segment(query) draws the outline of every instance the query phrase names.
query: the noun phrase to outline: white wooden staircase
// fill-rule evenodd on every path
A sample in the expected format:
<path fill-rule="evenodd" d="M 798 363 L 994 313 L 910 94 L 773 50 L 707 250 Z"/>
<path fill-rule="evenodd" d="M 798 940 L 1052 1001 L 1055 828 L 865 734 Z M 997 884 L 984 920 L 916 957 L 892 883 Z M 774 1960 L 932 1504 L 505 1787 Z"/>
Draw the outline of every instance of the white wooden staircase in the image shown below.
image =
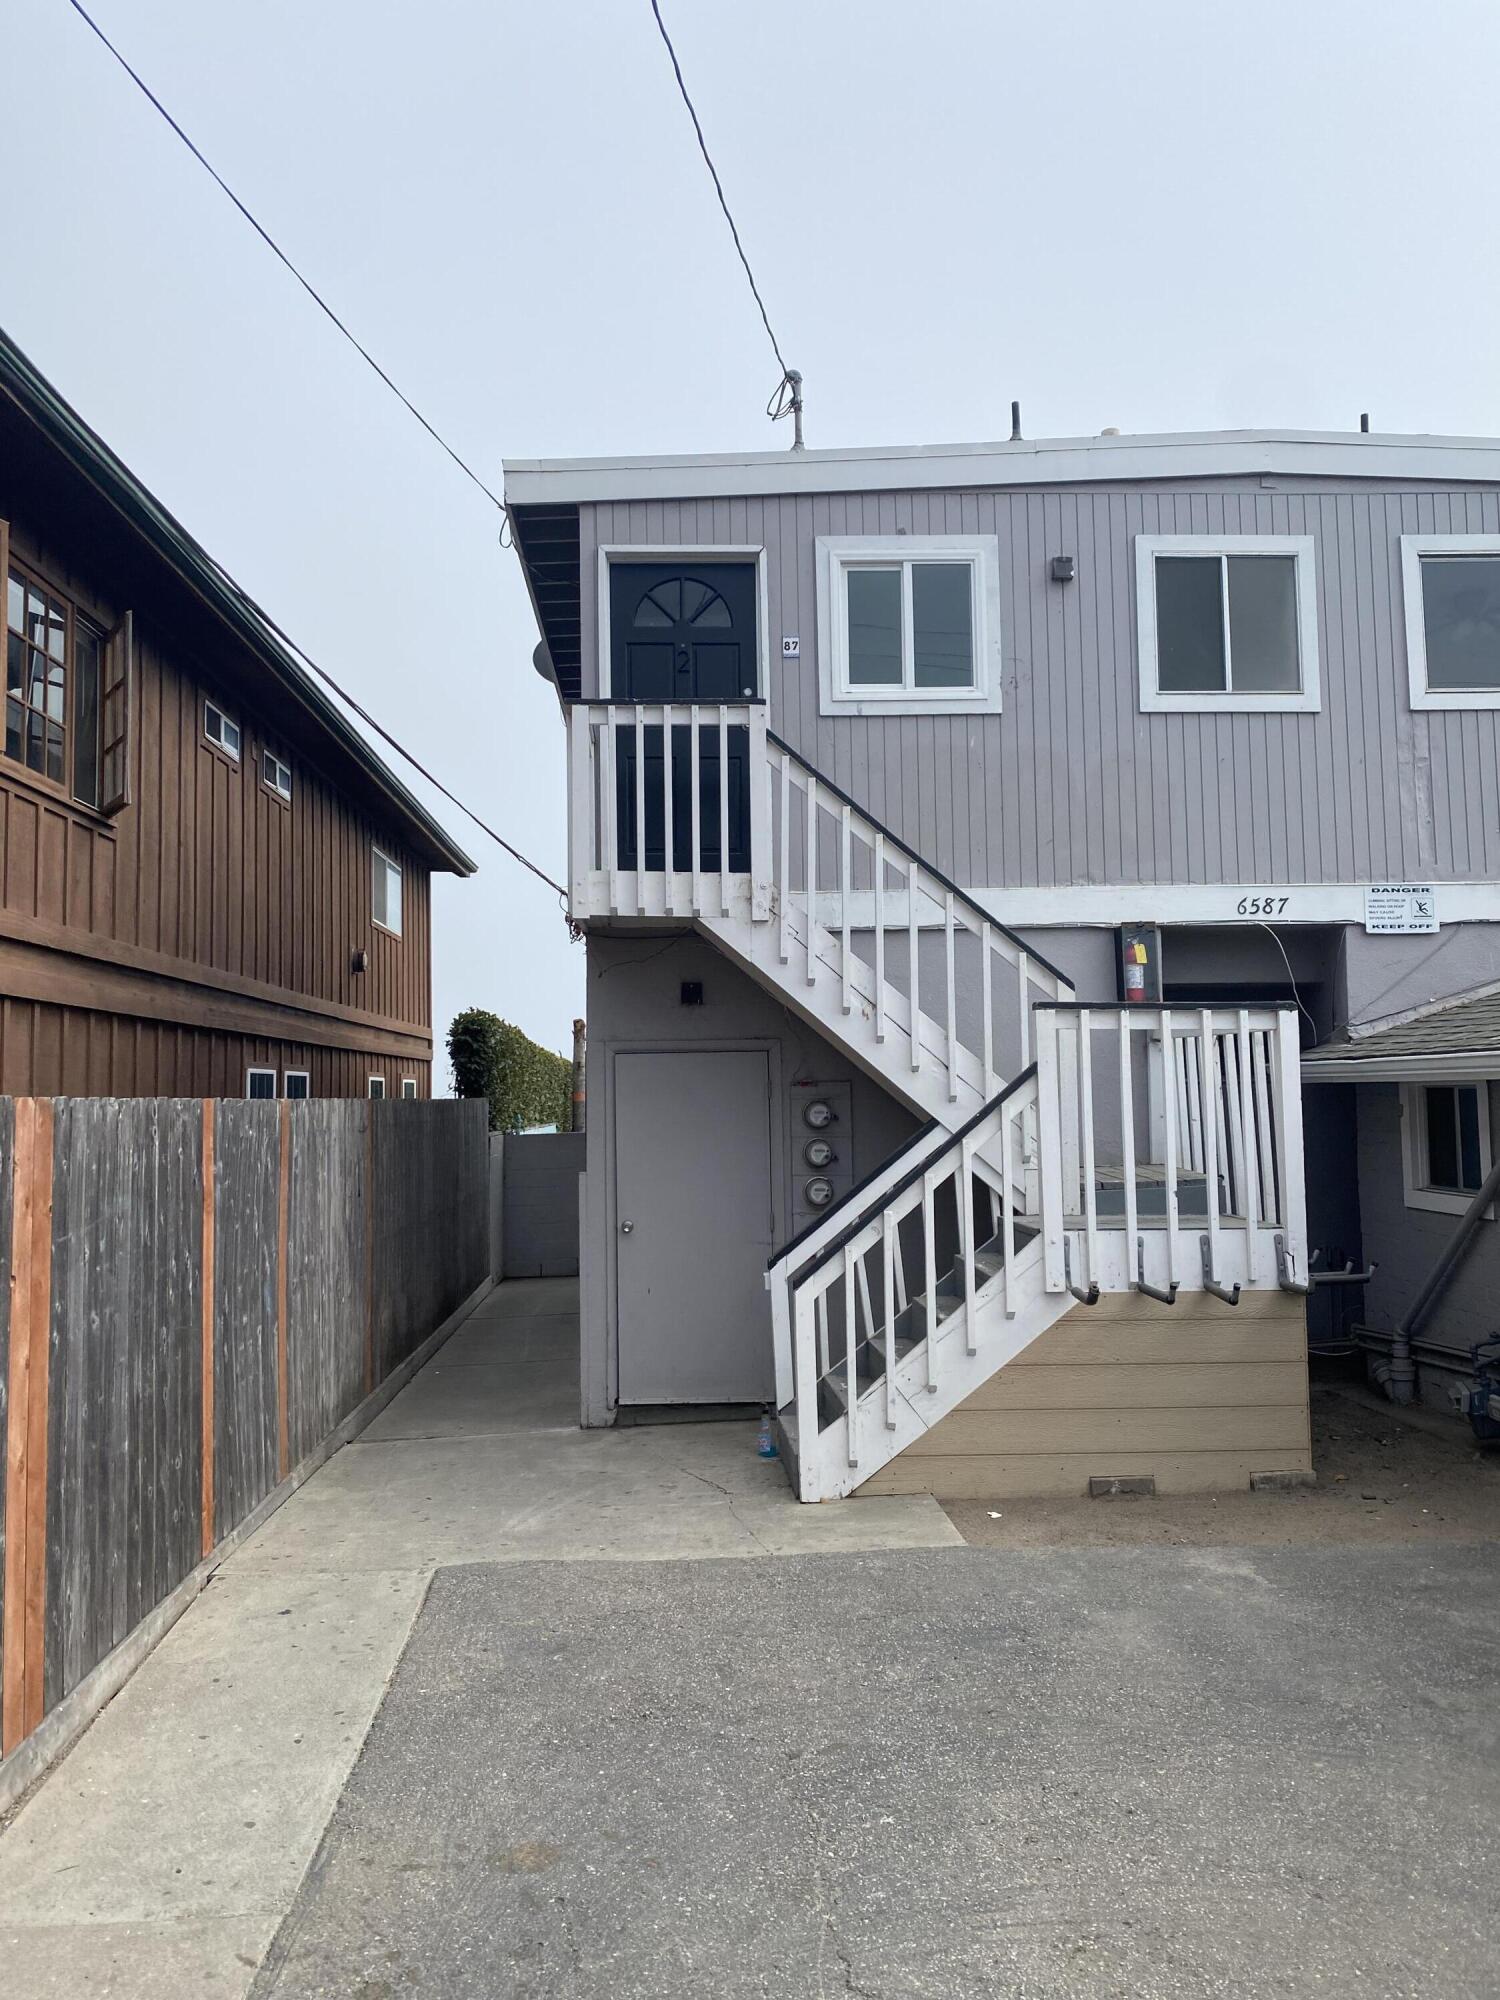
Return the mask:
<path fill-rule="evenodd" d="M 928 1122 L 898 1154 L 779 1252 L 767 1273 L 785 1454 L 802 1499 L 829 1498 L 855 1489 L 1071 1309 L 1086 1309 L 1104 1291 L 1140 1290 L 1170 1305 L 1182 1290 L 1209 1290 L 1231 1302 L 1253 1285 L 1306 1289 L 1297 1029 L 1291 1009 L 1079 1007 L 1065 978 L 768 731 L 763 703 L 702 706 L 601 702 L 570 707 L 570 902 L 575 921 L 675 919 L 690 923 Z"/>

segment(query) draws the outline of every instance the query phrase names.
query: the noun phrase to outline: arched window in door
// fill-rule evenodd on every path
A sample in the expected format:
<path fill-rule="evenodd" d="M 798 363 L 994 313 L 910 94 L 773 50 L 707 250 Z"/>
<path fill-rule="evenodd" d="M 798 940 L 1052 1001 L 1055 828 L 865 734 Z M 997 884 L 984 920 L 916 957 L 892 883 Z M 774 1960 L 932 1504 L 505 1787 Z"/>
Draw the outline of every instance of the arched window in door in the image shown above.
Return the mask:
<path fill-rule="evenodd" d="M 673 561 L 614 561 L 610 568 L 611 692 L 617 697 L 648 701 L 714 702 L 753 699 L 758 691 L 755 566 L 751 561 L 699 563 L 683 557 Z"/>

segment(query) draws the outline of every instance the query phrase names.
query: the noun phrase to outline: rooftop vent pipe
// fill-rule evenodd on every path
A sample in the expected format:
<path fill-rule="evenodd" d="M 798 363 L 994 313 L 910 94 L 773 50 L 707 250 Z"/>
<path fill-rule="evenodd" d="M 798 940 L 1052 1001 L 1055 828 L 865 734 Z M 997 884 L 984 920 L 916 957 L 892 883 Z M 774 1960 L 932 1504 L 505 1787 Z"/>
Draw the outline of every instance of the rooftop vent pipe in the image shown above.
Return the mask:
<path fill-rule="evenodd" d="M 1361 413 L 1359 426 L 1361 434 L 1368 434 L 1370 430 L 1370 421 L 1369 412 Z"/>
<path fill-rule="evenodd" d="M 1019 401 L 1013 401 L 1011 405 L 1012 424 L 1011 441 L 1022 441 L 1021 418 L 1021 407 Z"/>

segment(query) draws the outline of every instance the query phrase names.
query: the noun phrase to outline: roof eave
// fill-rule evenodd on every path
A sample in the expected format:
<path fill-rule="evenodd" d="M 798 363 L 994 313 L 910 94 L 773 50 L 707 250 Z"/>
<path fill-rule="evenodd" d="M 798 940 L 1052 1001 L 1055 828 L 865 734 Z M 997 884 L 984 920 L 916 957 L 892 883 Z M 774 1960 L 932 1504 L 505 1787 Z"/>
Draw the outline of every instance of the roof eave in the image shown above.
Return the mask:
<path fill-rule="evenodd" d="M 474 875 L 478 866 L 413 796 L 272 631 L 269 618 L 133 474 L 7 337 L 0 333 L 0 388 L 149 547 L 241 640 L 278 681 L 340 745 L 387 798 L 395 814 L 434 869 L 462 876 Z"/>
<path fill-rule="evenodd" d="M 1500 440 L 1418 435 L 1304 432 L 1279 430 L 1143 435 L 924 446 L 553 460 L 511 460 L 505 464 L 505 500 L 512 505 L 562 504 L 633 499 L 766 496 L 798 493 L 1139 482 L 1191 478 L 1280 476 L 1500 484 Z"/>

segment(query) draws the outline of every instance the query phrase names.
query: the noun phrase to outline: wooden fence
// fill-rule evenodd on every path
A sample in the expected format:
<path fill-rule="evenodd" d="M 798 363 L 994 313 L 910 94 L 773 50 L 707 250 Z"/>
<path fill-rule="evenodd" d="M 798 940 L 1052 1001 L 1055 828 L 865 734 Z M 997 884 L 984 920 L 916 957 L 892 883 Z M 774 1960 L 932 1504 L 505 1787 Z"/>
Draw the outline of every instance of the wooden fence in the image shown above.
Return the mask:
<path fill-rule="evenodd" d="M 9 1283 L 0 1287 L 0 1752 L 7 1756 L 489 1276 L 486 1106 L 481 1102 L 0 1099 L 0 1245 L 9 1255 Z"/>

